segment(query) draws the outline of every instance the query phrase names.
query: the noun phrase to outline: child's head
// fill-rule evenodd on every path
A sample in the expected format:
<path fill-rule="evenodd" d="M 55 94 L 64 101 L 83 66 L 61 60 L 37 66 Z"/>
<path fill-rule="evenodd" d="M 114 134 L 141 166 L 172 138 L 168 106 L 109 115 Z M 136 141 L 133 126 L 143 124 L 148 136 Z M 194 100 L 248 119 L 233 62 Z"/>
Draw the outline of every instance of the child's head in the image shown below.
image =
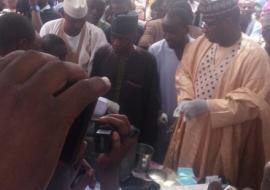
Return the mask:
<path fill-rule="evenodd" d="M 59 59 L 64 61 L 66 58 L 67 52 L 67 48 L 65 43 L 63 39 L 56 35 L 52 34 L 48 34 L 43 37 L 42 36 L 41 43 L 41 51 L 42 51 L 49 54 L 53 55 L 59 58 Z"/>

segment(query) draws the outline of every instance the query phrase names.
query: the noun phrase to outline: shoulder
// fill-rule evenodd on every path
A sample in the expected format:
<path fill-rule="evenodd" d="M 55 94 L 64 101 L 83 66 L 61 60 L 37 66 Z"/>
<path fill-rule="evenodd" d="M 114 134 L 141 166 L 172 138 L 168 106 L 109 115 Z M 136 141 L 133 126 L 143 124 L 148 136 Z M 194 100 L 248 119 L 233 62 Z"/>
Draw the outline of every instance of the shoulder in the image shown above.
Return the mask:
<path fill-rule="evenodd" d="M 136 46 L 135 49 L 135 53 L 140 55 L 149 56 L 150 55 L 151 57 L 151 54 L 146 50 L 138 46 Z"/>
<path fill-rule="evenodd" d="M 162 50 L 162 49 L 166 44 L 166 40 L 164 39 L 162 40 L 161 40 L 153 44 L 149 47 L 149 52 L 154 53 L 156 53 Z"/>
<path fill-rule="evenodd" d="M 254 56 L 258 57 L 259 55 L 265 57 L 267 54 L 265 50 L 256 42 L 251 38 L 244 34 L 242 36 L 242 49 L 243 47 L 245 51 L 248 56 Z"/>
<path fill-rule="evenodd" d="M 111 45 L 105 45 L 101 47 L 96 51 L 95 56 L 96 57 L 103 58 L 107 57 L 112 54 L 113 50 L 112 52 L 112 48 Z"/>
<path fill-rule="evenodd" d="M 40 35 L 43 36 L 48 33 L 54 33 L 56 29 L 57 31 L 58 27 L 59 29 L 62 19 L 63 18 L 58 19 L 46 22 L 42 27 L 40 31 Z"/>
<path fill-rule="evenodd" d="M 93 24 L 92 24 L 88 22 L 86 22 L 86 26 L 88 30 L 92 32 L 92 34 L 104 34 L 104 32 L 99 28 Z"/>
<path fill-rule="evenodd" d="M 60 24 L 63 19 L 64 18 L 60 18 L 58 19 L 49 21 L 45 23 L 42 27 L 42 28 L 45 27 L 46 28 L 47 26 L 47 28 L 55 26 L 60 25 Z"/>
<path fill-rule="evenodd" d="M 145 25 L 150 26 L 154 26 L 152 27 L 158 26 L 162 24 L 162 19 L 155 19 L 157 20 L 152 20 L 146 23 L 148 24 Z"/>
<path fill-rule="evenodd" d="M 203 49 L 208 49 L 208 47 L 209 47 L 214 43 L 212 43 L 207 39 L 205 35 L 203 35 L 201 36 L 196 39 L 194 39 L 190 38 L 190 42 L 186 45 L 185 50 L 186 51 L 192 52 L 193 51 L 199 50 L 199 51 Z"/>
<path fill-rule="evenodd" d="M 143 64 L 150 65 L 148 66 L 152 65 L 156 65 L 156 60 L 154 56 L 155 55 L 153 55 L 144 49 L 137 46 L 136 47 L 136 48 L 134 52 L 134 57 L 135 55 L 138 59 L 142 60 Z"/>

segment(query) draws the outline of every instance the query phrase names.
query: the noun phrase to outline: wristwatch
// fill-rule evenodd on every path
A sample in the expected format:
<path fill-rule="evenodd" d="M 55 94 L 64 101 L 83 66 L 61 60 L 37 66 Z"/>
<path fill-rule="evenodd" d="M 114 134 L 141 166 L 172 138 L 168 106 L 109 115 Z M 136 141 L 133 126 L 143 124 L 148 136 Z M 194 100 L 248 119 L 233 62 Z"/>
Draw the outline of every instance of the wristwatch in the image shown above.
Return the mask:
<path fill-rule="evenodd" d="M 32 11 L 36 12 L 40 12 L 40 7 L 37 5 L 31 5 L 30 7 L 31 13 Z"/>

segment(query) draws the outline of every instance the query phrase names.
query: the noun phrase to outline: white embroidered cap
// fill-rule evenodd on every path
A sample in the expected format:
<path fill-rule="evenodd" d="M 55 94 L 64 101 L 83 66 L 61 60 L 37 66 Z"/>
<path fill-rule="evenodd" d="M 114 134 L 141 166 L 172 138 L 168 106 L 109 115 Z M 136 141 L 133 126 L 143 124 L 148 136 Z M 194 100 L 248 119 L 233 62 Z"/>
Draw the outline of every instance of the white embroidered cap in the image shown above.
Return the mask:
<path fill-rule="evenodd" d="M 87 15 L 88 9 L 87 3 L 86 0 L 64 0 L 63 6 L 65 13 L 69 15 L 70 17 L 79 19 L 83 18 Z"/>

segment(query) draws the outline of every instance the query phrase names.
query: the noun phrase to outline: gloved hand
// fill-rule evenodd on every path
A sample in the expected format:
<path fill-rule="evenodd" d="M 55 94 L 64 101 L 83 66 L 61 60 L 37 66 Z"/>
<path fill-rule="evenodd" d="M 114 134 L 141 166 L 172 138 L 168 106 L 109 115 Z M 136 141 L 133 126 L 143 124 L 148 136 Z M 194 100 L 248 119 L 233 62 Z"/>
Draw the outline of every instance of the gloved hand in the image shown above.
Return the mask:
<path fill-rule="evenodd" d="M 208 111 L 208 105 L 206 100 L 198 99 L 190 101 L 184 101 L 179 104 L 179 108 L 184 115 L 187 120 L 189 120 L 193 118 L 195 118 Z"/>
<path fill-rule="evenodd" d="M 184 100 L 180 102 L 174 111 L 174 112 L 173 116 L 177 118 L 181 116 L 183 114 L 182 109 L 183 105 L 186 103 L 192 101 L 190 100 Z"/>
<path fill-rule="evenodd" d="M 159 117 L 159 120 L 158 121 L 160 125 L 166 126 L 168 123 L 168 115 L 165 113 L 161 113 Z"/>

